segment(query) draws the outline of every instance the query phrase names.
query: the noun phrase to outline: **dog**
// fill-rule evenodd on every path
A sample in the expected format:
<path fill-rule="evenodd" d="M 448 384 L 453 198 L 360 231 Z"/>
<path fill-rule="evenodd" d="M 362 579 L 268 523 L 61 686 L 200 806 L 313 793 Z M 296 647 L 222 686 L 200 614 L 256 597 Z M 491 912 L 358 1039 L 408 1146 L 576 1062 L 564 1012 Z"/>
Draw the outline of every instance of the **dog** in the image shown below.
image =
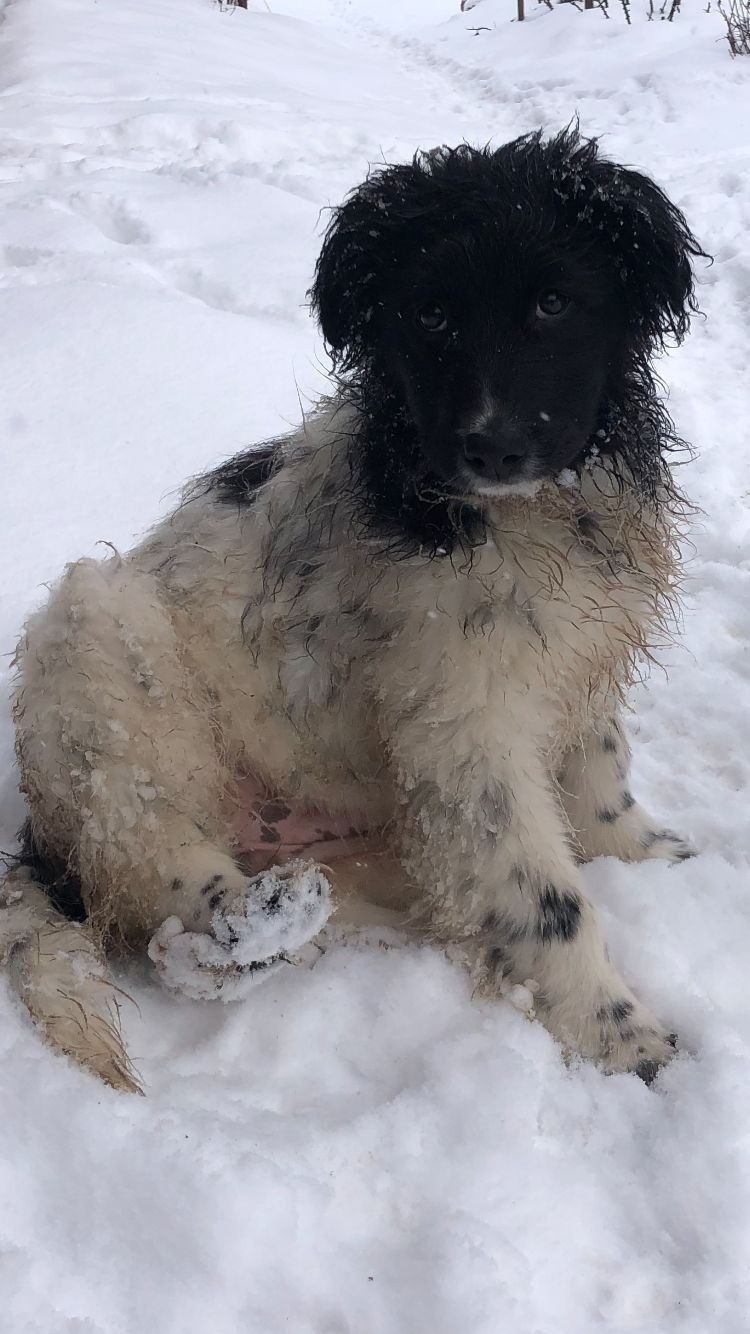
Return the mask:
<path fill-rule="evenodd" d="M 117 1024 L 116 991 L 106 977 L 105 947 L 146 948 L 165 985 L 190 996 L 238 996 L 293 959 L 326 923 L 335 896 L 343 911 L 368 898 L 432 939 L 459 945 L 485 994 L 528 981 L 538 1017 L 560 1043 L 610 1071 L 633 1071 L 649 1084 L 674 1053 L 675 1038 L 619 977 L 581 883 L 580 862 L 600 855 L 678 861 L 692 854 L 690 845 L 647 815 L 628 789 L 629 750 L 621 719 L 625 692 L 672 629 L 679 582 L 677 543 L 688 507 L 672 476 L 671 455 L 682 446 L 659 394 L 650 361 L 666 339 L 681 341 L 695 307 L 692 263 L 704 254 L 682 215 L 652 180 L 603 158 L 597 144 L 570 128 L 552 138 L 533 132 L 499 148 L 443 147 L 374 171 L 331 216 L 310 298 L 332 359 L 333 391 L 292 434 L 241 454 L 190 483 L 177 510 L 126 557 L 77 561 L 28 622 L 18 648 L 14 706 L 21 785 L 30 809 L 20 852 L 4 883 L 0 944 L 16 989 L 49 1039 L 117 1088 L 138 1088 Z"/>

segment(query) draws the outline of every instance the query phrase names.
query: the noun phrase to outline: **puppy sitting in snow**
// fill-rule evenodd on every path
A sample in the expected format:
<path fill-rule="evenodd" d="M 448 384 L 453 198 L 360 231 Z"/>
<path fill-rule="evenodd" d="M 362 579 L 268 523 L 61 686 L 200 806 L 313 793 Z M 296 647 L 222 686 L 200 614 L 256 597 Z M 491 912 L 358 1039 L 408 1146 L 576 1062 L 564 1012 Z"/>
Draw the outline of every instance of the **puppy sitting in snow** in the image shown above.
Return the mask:
<path fill-rule="evenodd" d="M 146 947 L 165 983 L 190 995 L 238 995 L 287 962 L 323 926 L 331 907 L 330 880 L 344 901 L 362 893 L 400 909 L 438 940 L 463 942 L 478 977 L 490 993 L 533 978 L 537 1014 L 560 1041 L 611 1070 L 633 1070 L 650 1082 L 675 1041 L 635 997 L 609 960 L 594 910 L 582 891 L 578 863 L 596 855 L 681 860 L 690 848 L 646 814 L 630 794 L 620 701 L 642 662 L 668 630 L 675 597 L 675 536 L 683 504 L 669 472 L 669 453 L 678 443 L 648 363 L 665 336 L 683 337 L 693 303 L 691 259 L 702 253 L 679 212 L 650 180 L 605 160 L 570 130 L 551 140 L 531 134 L 497 150 L 439 149 L 374 173 L 332 217 L 311 295 L 337 372 L 335 393 L 293 434 L 240 455 L 192 484 L 178 510 L 129 556 L 71 565 L 45 607 L 30 619 L 18 651 L 17 750 L 30 816 L 20 857 L 5 882 L 0 939 L 18 990 L 51 1039 L 119 1087 L 134 1087 L 99 949 L 117 941 Z"/>

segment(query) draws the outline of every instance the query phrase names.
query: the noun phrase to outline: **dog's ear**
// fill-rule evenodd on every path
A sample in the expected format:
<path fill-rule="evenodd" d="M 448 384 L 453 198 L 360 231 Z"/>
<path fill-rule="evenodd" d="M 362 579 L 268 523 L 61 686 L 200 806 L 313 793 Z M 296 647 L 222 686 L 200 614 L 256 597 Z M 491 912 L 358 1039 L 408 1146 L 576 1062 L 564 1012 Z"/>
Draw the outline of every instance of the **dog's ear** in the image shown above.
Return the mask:
<path fill-rule="evenodd" d="M 324 239 L 309 297 L 336 369 L 345 370 L 361 363 L 374 339 L 383 288 L 404 246 L 403 227 L 412 223 L 421 210 L 415 196 L 415 186 L 422 174 L 416 163 L 386 167 L 373 172 L 333 214 Z"/>
<path fill-rule="evenodd" d="M 682 213 L 653 181 L 637 172 L 600 161 L 597 165 L 604 170 L 604 178 L 597 181 L 597 196 L 604 216 L 599 223 L 612 232 L 607 239 L 614 249 L 618 271 L 635 334 L 650 348 L 671 337 L 679 342 L 687 332 L 691 313 L 696 310 L 693 279 L 692 260 L 698 257 L 708 258 L 689 229 Z"/>
<path fill-rule="evenodd" d="M 382 260 L 378 255 L 373 236 L 374 202 L 369 181 L 350 196 L 344 204 L 335 210 L 325 235 L 309 296 L 335 367 L 345 369 L 359 362 L 366 341 L 367 325 L 372 318 L 378 274 Z"/>

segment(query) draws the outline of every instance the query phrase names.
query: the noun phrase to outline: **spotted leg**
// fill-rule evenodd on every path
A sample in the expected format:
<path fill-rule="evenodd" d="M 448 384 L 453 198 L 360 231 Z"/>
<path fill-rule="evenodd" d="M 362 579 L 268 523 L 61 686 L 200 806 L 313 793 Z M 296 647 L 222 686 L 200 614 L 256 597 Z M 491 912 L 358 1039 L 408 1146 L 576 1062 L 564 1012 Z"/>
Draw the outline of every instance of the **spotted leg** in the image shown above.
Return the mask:
<path fill-rule="evenodd" d="M 613 711 L 587 733 L 567 755 L 560 776 L 560 789 L 565 810 L 586 858 L 614 856 L 626 861 L 639 861 L 654 858 L 678 863 L 695 854 L 689 843 L 648 815 L 634 798 L 628 785 L 630 750 L 617 713 Z"/>
<path fill-rule="evenodd" d="M 594 908 L 585 896 L 558 798 L 547 776 L 543 756 L 530 731 L 524 700 L 517 700 L 517 717 L 507 693 L 502 701 L 506 716 L 494 705 L 491 725 L 466 727 L 449 713 L 451 700 L 442 700 L 429 716 L 429 726 L 407 714 L 395 734 L 404 807 L 403 862 L 410 879 L 421 888 L 423 905 L 433 930 L 446 940 L 465 939 L 487 992 L 502 995 L 508 984 L 534 980 L 536 1014 L 565 1046 L 597 1060 L 607 1071 L 633 1070 L 650 1083 L 660 1066 L 673 1055 L 673 1039 L 627 987 L 608 957 Z"/>

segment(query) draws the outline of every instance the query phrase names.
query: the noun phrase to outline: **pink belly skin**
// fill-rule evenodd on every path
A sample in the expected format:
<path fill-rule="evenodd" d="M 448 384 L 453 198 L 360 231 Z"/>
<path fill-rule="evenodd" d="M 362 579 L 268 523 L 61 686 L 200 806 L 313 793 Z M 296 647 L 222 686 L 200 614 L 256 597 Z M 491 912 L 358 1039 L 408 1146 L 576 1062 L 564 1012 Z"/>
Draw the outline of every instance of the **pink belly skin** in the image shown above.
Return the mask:
<path fill-rule="evenodd" d="M 309 856 L 323 865 L 344 857 L 356 856 L 370 846 L 378 831 L 352 827 L 351 817 L 314 811 L 279 798 L 269 798 L 261 784 L 251 777 L 244 777 L 237 782 L 237 806 L 233 821 L 238 856 L 253 874 L 275 864 L 282 864 L 293 857 Z"/>

